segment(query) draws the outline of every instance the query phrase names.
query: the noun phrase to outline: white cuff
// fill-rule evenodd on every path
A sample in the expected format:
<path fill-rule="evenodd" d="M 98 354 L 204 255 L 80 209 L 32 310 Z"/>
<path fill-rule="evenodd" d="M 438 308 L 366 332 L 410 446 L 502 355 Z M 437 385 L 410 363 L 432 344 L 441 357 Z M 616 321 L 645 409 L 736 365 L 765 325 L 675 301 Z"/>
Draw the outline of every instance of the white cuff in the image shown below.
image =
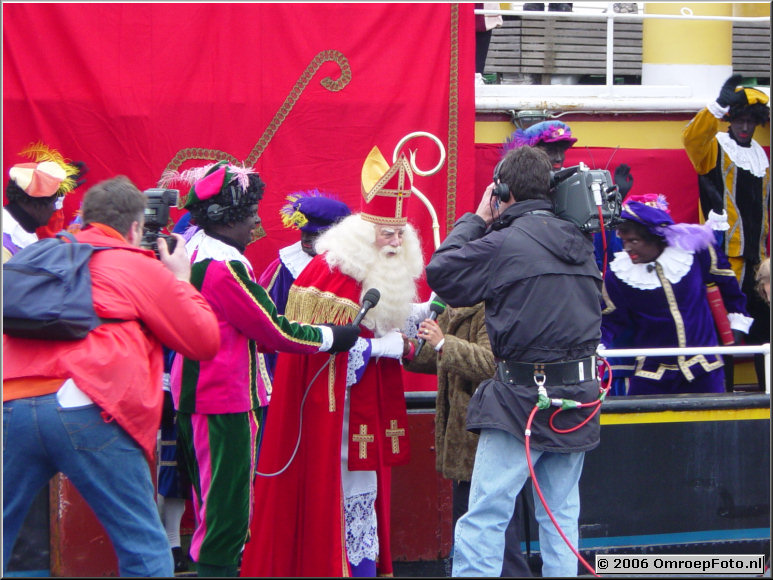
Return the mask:
<path fill-rule="evenodd" d="M 445 340 L 445 338 L 444 338 L 434 347 L 435 351 L 439 352 L 442 350 Z"/>
<path fill-rule="evenodd" d="M 727 107 L 723 107 L 718 103 L 714 101 L 708 104 L 707 108 L 712 115 L 718 119 L 722 119 L 729 110 L 729 106 Z"/>
<path fill-rule="evenodd" d="M 718 214 L 712 210 L 710 210 L 708 215 L 707 220 L 712 230 L 719 231 L 727 231 L 730 227 L 728 221 L 727 212 L 723 209 L 721 214 Z"/>
<path fill-rule="evenodd" d="M 383 337 L 370 339 L 371 343 L 371 356 L 378 358 L 383 356 L 397 359 L 402 358 L 404 343 L 402 336 L 399 331 L 393 330 L 384 335 Z"/>
<path fill-rule="evenodd" d="M 333 342 L 333 332 L 331 328 L 327 326 L 316 326 L 321 330 L 322 336 L 322 343 L 319 348 L 319 352 L 325 352 L 329 350 L 332 346 Z"/>
<path fill-rule="evenodd" d="M 740 313 L 728 313 L 728 318 L 730 323 L 731 329 L 740 331 L 746 334 L 748 334 L 750 328 L 754 320 L 753 318 L 744 315 Z"/>

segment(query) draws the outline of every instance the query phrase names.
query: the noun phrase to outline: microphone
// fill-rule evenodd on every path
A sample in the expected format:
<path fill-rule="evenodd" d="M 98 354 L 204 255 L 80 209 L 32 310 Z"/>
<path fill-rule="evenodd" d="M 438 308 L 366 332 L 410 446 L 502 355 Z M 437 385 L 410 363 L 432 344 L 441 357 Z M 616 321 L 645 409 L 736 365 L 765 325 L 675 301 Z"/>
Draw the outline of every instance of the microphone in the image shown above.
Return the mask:
<path fill-rule="evenodd" d="M 446 310 L 446 305 L 443 301 L 436 297 L 430 304 L 430 313 L 428 318 L 432 320 L 436 320 L 440 314 L 442 314 Z M 426 341 L 425 339 L 419 339 L 417 348 L 414 356 L 418 356 L 422 349 Z"/>
<path fill-rule="evenodd" d="M 372 287 L 371 289 L 367 290 L 362 299 L 362 306 L 352 323 L 355 326 L 359 326 L 366 313 L 380 301 L 380 291 Z"/>
<path fill-rule="evenodd" d="M 656 269 L 656 267 L 654 263 L 650 263 L 652 264 L 647 264 L 646 269 L 648 273 L 650 273 Z"/>

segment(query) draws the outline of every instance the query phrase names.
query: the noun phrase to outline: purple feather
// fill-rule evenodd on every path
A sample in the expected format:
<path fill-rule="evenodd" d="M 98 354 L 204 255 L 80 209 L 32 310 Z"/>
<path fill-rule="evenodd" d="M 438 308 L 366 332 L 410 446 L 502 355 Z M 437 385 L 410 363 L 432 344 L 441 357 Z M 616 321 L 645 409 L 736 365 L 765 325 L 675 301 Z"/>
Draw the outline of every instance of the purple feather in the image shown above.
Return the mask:
<path fill-rule="evenodd" d="M 713 244 L 715 240 L 715 236 L 709 224 L 700 225 L 694 224 L 679 223 L 661 228 L 657 228 L 667 241 L 668 245 L 677 247 L 687 251 L 695 252 L 706 248 Z"/>

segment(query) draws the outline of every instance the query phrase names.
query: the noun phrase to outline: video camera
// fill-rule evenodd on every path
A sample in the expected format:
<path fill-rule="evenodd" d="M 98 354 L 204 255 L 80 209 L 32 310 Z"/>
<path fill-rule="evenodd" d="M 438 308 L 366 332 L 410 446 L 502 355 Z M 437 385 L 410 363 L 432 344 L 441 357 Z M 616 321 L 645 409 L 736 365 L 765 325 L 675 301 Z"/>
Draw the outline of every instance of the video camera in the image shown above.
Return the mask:
<path fill-rule="evenodd" d="M 551 190 L 555 190 L 554 194 L 555 216 L 573 222 L 581 231 L 590 233 L 615 229 L 621 222 L 622 197 L 608 170 L 591 170 L 582 162 L 577 166 L 562 169 L 551 174 Z"/>
<path fill-rule="evenodd" d="M 152 249 L 158 258 L 159 256 L 157 241 L 158 237 L 163 237 L 167 243 L 169 254 L 173 253 L 176 245 L 176 239 L 172 236 L 159 233 L 162 227 L 166 227 L 169 221 L 169 208 L 174 206 L 178 203 L 179 195 L 179 189 L 150 188 L 143 192 L 147 198 L 146 208 L 144 213 L 145 219 L 141 247 Z"/>

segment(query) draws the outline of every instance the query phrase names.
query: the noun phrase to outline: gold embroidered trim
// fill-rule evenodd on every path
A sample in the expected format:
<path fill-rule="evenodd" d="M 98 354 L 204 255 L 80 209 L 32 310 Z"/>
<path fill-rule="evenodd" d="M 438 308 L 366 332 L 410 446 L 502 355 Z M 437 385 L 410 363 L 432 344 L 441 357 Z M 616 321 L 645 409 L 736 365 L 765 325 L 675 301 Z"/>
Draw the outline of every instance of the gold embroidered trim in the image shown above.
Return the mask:
<path fill-rule="evenodd" d="M 299 344 L 319 346 L 319 343 L 315 341 L 305 340 L 297 338 L 283 331 L 281 327 L 277 326 L 273 321 L 273 319 L 269 313 L 257 299 L 235 271 L 231 262 L 227 261 L 225 264 L 228 270 L 244 292 L 261 311 L 264 315 L 276 328 L 280 332 L 284 338 Z M 291 316 L 285 315 L 285 317 L 293 320 L 297 320 Z M 253 374 L 250 378 L 251 382 L 254 378 Z"/>
<path fill-rule="evenodd" d="M 407 174 L 409 182 L 412 182 L 413 176 L 410 166 L 405 155 L 401 155 L 392 167 L 387 170 L 372 187 L 369 192 L 363 194 L 366 203 L 370 203 L 376 196 L 389 197 L 393 197 L 397 198 L 398 210 L 397 215 L 400 216 L 403 199 L 411 196 L 411 188 L 410 183 L 406 188 L 405 183 Z M 397 189 L 388 189 L 383 187 L 398 173 Z"/>
<path fill-rule="evenodd" d="M 396 218 L 392 218 L 381 216 L 375 216 L 366 212 L 362 212 L 358 215 L 364 220 L 376 224 L 383 225 L 387 225 L 404 226 L 407 221 L 407 217 Z M 402 208 L 400 207 L 396 213 L 402 213 Z"/>
<path fill-rule="evenodd" d="M 258 353 L 257 357 L 258 359 L 258 370 L 264 384 L 267 396 L 271 395 L 273 389 L 273 385 L 265 362 L 265 358 L 263 353 Z M 259 405 L 259 396 L 257 402 Z"/>
<path fill-rule="evenodd" d="M 336 412 L 335 389 L 335 380 L 336 376 L 335 369 L 335 360 L 334 356 L 330 356 L 328 364 L 328 392 L 329 406 L 328 408 L 329 412 Z"/>
<path fill-rule="evenodd" d="M 668 304 L 670 312 L 676 328 L 678 347 L 686 347 L 686 334 L 684 322 L 675 297 L 671 284 L 664 274 L 662 266 L 659 262 L 655 262 L 656 269 L 656 273 L 661 282 Z M 689 381 L 693 380 L 694 376 L 686 364 L 684 355 L 678 355 L 677 359 L 680 370 Z"/>
<path fill-rule="evenodd" d="M 318 53 L 304 71 L 285 100 L 283 104 L 277 112 L 261 138 L 244 161 L 247 166 L 251 166 L 255 164 L 276 132 L 288 115 L 314 75 L 325 62 L 333 62 L 339 65 L 342 74 L 335 80 L 330 77 L 323 78 L 320 83 L 323 87 L 332 92 L 341 91 L 351 80 L 352 74 L 348 59 L 338 50 L 326 50 Z"/>
<path fill-rule="evenodd" d="M 347 299 L 342 298 L 330 292 L 325 292 L 313 287 L 301 287 L 293 285 L 289 291 L 287 305 L 285 311 L 285 317 L 306 324 L 319 324 L 323 323 L 340 324 L 346 324 L 352 321 L 359 311 L 359 305 Z"/>
<path fill-rule="evenodd" d="M 647 357 L 641 356 L 636 358 L 636 366 L 634 374 L 640 377 L 656 380 L 660 380 L 667 370 L 682 370 L 684 373 L 684 369 L 679 366 L 670 364 L 666 364 L 660 363 L 656 371 L 645 371 L 642 367 Z M 724 365 L 722 360 L 718 357 L 714 362 L 709 363 L 704 355 L 696 355 L 688 359 L 683 361 L 686 368 L 698 364 L 707 372 L 712 371 Z M 690 375 L 685 374 L 685 377 L 692 381 L 693 374 L 690 371 Z M 680 358 L 684 359 L 684 355 Z"/>
<path fill-rule="evenodd" d="M 611 300 L 608 294 L 605 283 L 602 286 L 602 298 L 607 307 L 602 311 L 602 315 L 606 314 L 610 314 L 616 310 L 616 306 Z"/>
<path fill-rule="evenodd" d="M 713 246 L 709 246 L 708 249 L 710 256 L 710 273 L 716 275 L 735 277 L 735 272 L 731 269 L 720 269 L 717 264 L 717 256 L 715 248 Z"/>
<path fill-rule="evenodd" d="M 256 144 L 243 162 L 239 161 L 236 157 L 222 150 L 202 148 L 186 148 L 178 151 L 162 172 L 170 170 L 176 171 L 185 161 L 193 160 L 218 161 L 225 160 L 234 165 L 254 166 L 257 161 L 296 103 L 314 75 L 325 62 L 334 62 L 340 66 L 341 74 L 337 80 L 326 76 L 319 82 L 323 87 L 332 92 L 341 91 L 351 80 L 352 74 L 348 59 L 338 50 L 324 50 L 315 56 L 298 79 L 283 103 Z M 262 225 L 258 225 L 252 235 L 250 244 L 266 235 Z M 182 210 L 187 200 L 187 192 L 179 196 L 177 207 Z"/>
<path fill-rule="evenodd" d="M 281 270 L 281 267 L 277 267 L 274 272 L 270 280 L 266 285 L 265 288 L 267 292 L 267 293 L 271 291 L 275 284 Z"/>
<path fill-rule="evenodd" d="M 298 100 L 313 76 L 325 62 L 333 62 L 339 65 L 341 72 L 339 78 L 334 80 L 330 77 L 323 78 L 320 83 L 323 87 L 332 92 L 341 91 L 351 80 L 352 74 L 348 59 L 338 50 L 326 50 L 318 53 L 306 68 L 297 81 L 259 140 L 244 161 L 245 166 L 253 166 L 257 161 Z M 179 151 L 166 166 L 165 170 L 177 170 L 183 162 L 190 160 L 208 160 L 215 161 L 226 160 L 233 164 L 237 165 L 242 163 L 234 156 L 221 150 L 200 148 L 187 148 Z"/>
<path fill-rule="evenodd" d="M 459 89 L 459 5 L 451 2 L 450 35 L 449 91 L 449 116 L 448 139 L 447 176 L 446 231 L 450 231 L 455 221 L 458 171 L 458 143 Z"/>

